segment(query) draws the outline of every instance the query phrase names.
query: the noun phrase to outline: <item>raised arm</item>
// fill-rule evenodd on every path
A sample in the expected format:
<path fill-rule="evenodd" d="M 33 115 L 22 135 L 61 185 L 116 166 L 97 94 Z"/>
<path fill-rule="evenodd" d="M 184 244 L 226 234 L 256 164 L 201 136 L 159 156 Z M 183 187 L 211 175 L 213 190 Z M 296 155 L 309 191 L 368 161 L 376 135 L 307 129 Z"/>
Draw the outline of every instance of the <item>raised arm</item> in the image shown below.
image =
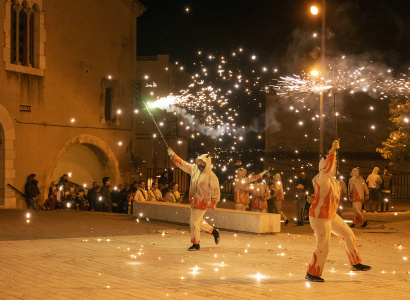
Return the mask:
<path fill-rule="evenodd" d="M 193 171 L 193 168 L 197 166 L 194 164 L 190 164 L 181 159 L 181 158 L 174 153 L 172 149 L 168 148 L 168 154 L 173 161 L 177 166 L 179 168 L 185 172 L 191 175 Z"/>

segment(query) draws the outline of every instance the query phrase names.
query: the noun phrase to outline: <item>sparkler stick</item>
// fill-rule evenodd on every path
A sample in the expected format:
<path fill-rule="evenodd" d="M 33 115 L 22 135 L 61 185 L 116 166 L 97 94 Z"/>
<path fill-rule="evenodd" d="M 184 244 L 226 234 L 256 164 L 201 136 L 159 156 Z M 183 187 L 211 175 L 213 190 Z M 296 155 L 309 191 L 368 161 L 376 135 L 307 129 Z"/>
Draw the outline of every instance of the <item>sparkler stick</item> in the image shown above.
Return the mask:
<path fill-rule="evenodd" d="M 144 104 L 148 112 L 157 128 L 167 148 L 170 149 L 170 148 L 167 143 L 162 133 L 153 116 L 149 109 L 147 104 L 146 103 L 145 101 Z"/>

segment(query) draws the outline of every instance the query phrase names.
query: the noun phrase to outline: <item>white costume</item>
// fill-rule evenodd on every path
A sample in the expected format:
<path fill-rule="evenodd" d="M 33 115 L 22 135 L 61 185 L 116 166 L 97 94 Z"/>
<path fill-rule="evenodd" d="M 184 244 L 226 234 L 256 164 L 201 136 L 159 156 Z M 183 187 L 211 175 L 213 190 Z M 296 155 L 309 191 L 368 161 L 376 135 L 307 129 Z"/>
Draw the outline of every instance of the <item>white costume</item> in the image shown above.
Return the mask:
<path fill-rule="evenodd" d="M 260 178 L 267 172 L 266 170 L 254 176 L 245 177 L 248 170 L 241 168 L 237 172 L 237 176 L 234 183 L 234 194 L 235 210 L 245 210 L 249 207 L 250 199 L 249 193 L 252 191 L 250 183 Z"/>
<path fill-rule="evenodd" d="M 184 161 L 169 149 L 169 154 L 177 166 L 186 173 L 190 174 L 191 178 L 189 193 L 189 201 L 191 205 L 191 213 L 190 222 L 191 240 L 192 244 L 199 245 L 200 243 L 200 229 L 201 229 L 210 234 L 215 229 L 207 223 L 203 218 L 208 208 L 214 210 L 220 199 L 220 191 L 219 180 L 212 170 L 211 159 L 210 155 L 204 154 L 198 157 L 197 160 L 202 160 L 206 164 L 203 170 L 201 171 L 197 164 L 190 164 Z"/>
<path fill-rule="evenodd" d="M 336 172 L 336 151 L 339 147 L 339 141 L 334 141 L 332 147 L 326 160 L 322 159 L 319 164 L 319 174 L 314 177 L 313 182 L 315 193 L 315 197 L 311 205 L 309 212 L 309 216 L 310 224 L 315 233 L 316 239 L 316 248 L 312 255 L 308 268 L 307 273 L 313 276 L 320 277 L 323 271 L 329 249 L 331 233 L 332 232 L 342 240 L 351 265 L 356 265 L 361 262 L 361 258 L 357 248 L 356 241 L 353 232 L 340 216 L 336 214 L 340 197 L 340 182 L 335 178 Z"/>
<path fill-rule="evenodd" d="M 134 197 L 134 201 L 139 202 L 143 202 L 148 201 L 148 194 L 146 190 L 139 187 L 135 193 Z"/>
<path fill-rule="evenodd" d="M 354 168 L 351 173 L 351 177 L 349 181 L 349 197 L 352 202 L 353 214 L 353 224 L 358 225 L 363 224 L 366 220 L 363 215 L 361 211 L 362 205 L 365 200 L 369 198 L 369 191 L 366 184 L 365 180 L 359 175 L 359 168 Z"/>
<path fill-rule="evenodd" d="M 179 203 L 181 198 L 179 191 L 175 191 L 171 190 L 169 191 L 168 191 L 164 197 L 164 201 L 174 203 Z"/>
<path fill-rule="evenodd" d="M 281 177 L 279 173 L 278 173 L 272 178 L 275 180 L 274 187 L 274 206 L 277 214 L 281 214 L 282 219 L 286 221 L 288 219 L 281 209 L 283 199 L 284 201 L 284 196 L 283 185 L 281 181 Z"/>
<path fill-rule="evenodd" d="M 252 201 L 252 211 L 263 212 L 267 213 L 267 202 L 265 198 L 266 190 L 266 185 L 262 182 L 258 183 L 254 183 L 251 187 Z"/>
<path fill-rule="evenodd" d="M 148 192 L 148 201 L 163 201 L 163 198 L 160 190 L 158 189 L 151 188 Z"/>

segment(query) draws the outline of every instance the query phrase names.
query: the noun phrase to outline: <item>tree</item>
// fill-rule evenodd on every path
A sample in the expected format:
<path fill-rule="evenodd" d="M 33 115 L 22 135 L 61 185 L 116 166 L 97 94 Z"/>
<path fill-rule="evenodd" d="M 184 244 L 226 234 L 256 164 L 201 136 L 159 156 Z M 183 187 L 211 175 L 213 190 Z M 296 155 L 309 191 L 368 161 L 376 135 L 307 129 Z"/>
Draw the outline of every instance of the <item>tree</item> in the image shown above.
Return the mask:
<path fill-rule="evenodd" d="M 392 164 L 395 165 L 402 161 L 410 159 L 410 101 L 408 96 L 402 96 L 392 99 L 389 105 L 390 120 L 392 123 L 392 131 L 386 141 L 382 143 L 383 147 L 376 150 L 381 154 L 383 158 L 391 160 Z"/>

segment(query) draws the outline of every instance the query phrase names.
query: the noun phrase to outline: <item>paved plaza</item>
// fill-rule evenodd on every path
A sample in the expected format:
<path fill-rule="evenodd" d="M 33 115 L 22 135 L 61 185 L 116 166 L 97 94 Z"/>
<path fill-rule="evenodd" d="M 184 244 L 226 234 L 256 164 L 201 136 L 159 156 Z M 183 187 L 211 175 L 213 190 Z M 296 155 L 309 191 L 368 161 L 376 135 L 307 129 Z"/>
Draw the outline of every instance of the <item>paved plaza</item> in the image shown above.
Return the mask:
<path fill-rule="evenodd" d="M 211 235 L 201 234 L 201 251 L 189 252 L 190 238 L 188 226 L 158 222 L 142 219 L 138 221 L 127 215 L 62 210 L 32 213 L 27 217 L 26 212 L 19 210 L 0 210 L 0 246 L 1 252 L 0 299 L 269 299 L 355 299 L 410 299 L 410 212 L 404 206 L 392 213 L 364 214 L 371 222 L 367 228 L 354 229 L 363 262 L 372 266 L 372 271 L 351 273 L 347 257 L 338 238 L 333 236 L 330 251 L 323 275 L 325 283 L 308 283 L 304 278 L 308 262 L 315 247 L 315 239 L 309 225 L 298 227 L 293 224 L 282 226 L 282 233 L 267 235 L 257 235 L 221 230 L 221 243 L 216 246 Z M 351 219 L 351 213 L 347 212 L 344 219 Z"/>

